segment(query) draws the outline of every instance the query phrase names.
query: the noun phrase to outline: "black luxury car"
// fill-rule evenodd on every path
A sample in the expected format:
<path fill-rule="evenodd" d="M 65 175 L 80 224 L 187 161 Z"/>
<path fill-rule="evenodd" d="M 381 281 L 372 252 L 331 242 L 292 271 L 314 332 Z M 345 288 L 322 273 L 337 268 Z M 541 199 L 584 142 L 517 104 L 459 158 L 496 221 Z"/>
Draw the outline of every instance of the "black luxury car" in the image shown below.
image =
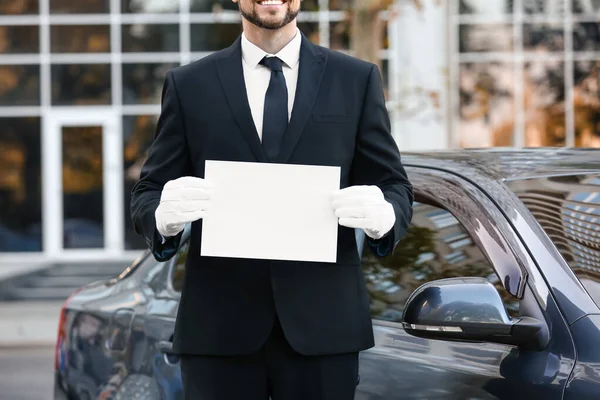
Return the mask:
<path fill-rule="evenodd" d="M 600 398 L 600 150 L 542 149 L 500 149 L 463 150 L 404 154 L 403 159 L 415 190 L 414 216 L 408 235 L 401 241 L 393 255 L 379 259 L 363 246 L 364 237 L 357 233 L 357 243 L 362 250 L 363 270 L 370 294 L 376 347 L 362 353 L 356 400 L 395 399 L 500 399 L 589 400 Z M 169 352 L 188 248 L 187 230 L 177 255 L 168 262 L 159 263 L 146 251 L 118 277 L 82 287 L 66 301 L 61 313 L 55 356 L 56 399 L 183 399 L 178 357 Z"/>

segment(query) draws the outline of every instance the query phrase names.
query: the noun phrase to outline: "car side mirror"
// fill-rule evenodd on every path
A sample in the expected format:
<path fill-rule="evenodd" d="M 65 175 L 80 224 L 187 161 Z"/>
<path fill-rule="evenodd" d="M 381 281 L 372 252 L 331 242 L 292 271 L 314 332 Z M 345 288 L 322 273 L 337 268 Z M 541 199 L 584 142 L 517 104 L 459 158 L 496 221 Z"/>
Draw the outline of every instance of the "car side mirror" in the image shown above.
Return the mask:
<path fill-rule="evenodd" d="M 408 334 L 418 337 L 432 339 L 471 342 L 491 342 L 518 346 L 525 349 L 538 350 L 545 348 L 549 341 L 549 330 L 546 323 L 533 318 L 523 317 L 512 319 L 507 312 L 498 291 L 490 282 L 483 278 L 475 277 L 464 277 L 437 280 L 425 284 L 416 289 L 407 300 L 402 317 L 403 327 Z"/>

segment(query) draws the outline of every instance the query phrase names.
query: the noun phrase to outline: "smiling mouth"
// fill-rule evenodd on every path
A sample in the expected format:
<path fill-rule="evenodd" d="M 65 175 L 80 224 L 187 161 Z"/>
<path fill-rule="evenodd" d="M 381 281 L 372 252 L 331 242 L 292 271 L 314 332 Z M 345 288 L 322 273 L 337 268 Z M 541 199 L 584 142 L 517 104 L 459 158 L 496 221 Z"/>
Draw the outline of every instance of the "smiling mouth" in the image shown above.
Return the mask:
<path fill-rule="evenodd" d="M 258 4 L 262 6 L 274 6 L 283 5 L 284 3 L 284 1 L 280 0 L 264 0 L 262 1 L 258 1 Z"/>

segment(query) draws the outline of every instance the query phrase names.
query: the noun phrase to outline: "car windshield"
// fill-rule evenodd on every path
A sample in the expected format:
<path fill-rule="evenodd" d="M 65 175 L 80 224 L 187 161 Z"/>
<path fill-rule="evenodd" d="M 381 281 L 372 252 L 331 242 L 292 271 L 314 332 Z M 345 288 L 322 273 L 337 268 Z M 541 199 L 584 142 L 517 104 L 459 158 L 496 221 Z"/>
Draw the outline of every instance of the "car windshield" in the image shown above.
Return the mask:
<path fill-rule="evenodd" d="M 600 306 L 600 174 L 587 174 L 585 175 L 576 175 L 523 179 L 507 182 L 508 185 L 530 210 L 596 303 Z"/>

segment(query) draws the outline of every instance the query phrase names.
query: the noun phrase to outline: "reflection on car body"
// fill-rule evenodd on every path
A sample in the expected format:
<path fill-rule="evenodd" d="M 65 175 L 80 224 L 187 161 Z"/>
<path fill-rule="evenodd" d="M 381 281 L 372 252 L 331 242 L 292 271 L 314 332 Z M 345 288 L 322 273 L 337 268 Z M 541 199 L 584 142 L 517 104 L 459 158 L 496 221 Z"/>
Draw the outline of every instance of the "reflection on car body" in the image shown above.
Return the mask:
<path fill-rule="evenodd" d="M 560 149 L 494 150 L 453 151 L 404 155 L 404 162 L 415 189 L 416 199 L 411 227 L 393 255 L 379 259 L 368 251 L 362 253 L 364 278 L 370 295 L 376 346 L 362 353 L 356 400 L 397 399 L 565 399 L 588 400 L 600 398 L 600 250 L 600 151 Z M 67 300 L 62 311 L 56 350 L 56 392 L 74 399 L 182 399 L 181 376 L 177 356 L 168 353 L 185 272 L 188 244 L 185 238 L 176 256 L 168 262 L 158 263 L 146 252 L 117 278 L 85 286 Z M 357 235 L 359 245 L 365 238 Z"/>

